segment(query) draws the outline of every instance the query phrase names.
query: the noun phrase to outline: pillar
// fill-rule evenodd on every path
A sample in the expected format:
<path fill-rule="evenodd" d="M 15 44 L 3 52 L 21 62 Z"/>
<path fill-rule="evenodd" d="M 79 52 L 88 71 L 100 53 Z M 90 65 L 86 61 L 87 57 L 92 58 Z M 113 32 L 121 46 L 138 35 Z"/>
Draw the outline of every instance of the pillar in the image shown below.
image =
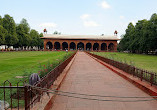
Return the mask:
<path fill-rule="evenodd" d="M 107 47 L 107 53 L 108 51 L 108 43 L 106 43 Z"/>
<path fill-rule="evenodd" d="M 114 51 L 117 52 L 117 43 L 115 43 L 114 46 Z"/>
<path fill-rule="evenodd" d="M 47 43 L 45 39 L 44 41 L 44 51 L 46 51 L 46 43 Z"/>
<path fill-rule="evenodd" d="M 84 50 L 86 50 L 86 44 L 84 42 Z"/>
<path fill-rule="evenodd" d="M 53 48 L 52 48 L 54 51 L 55 47 L 55 46 L 53 42 L 52 41 Z"/>
<path fill-rule="evenodd" d="M 99 44 L 99 48 L 98 51 L 101 51 L 101 45 L 102 44 L 98 43 Z"/>
<path fill-rule="evenodd" d="M 70 49 L 70 43 L 66 42 L 68 43 L 68 52 Z"/>
<path fill-rule="evenodd" d="M 92 47 L 91 45 L 91 51 L 93 51 L 93 45 L 95 44 L 91 43 Z"/>
<path fill-rule="evenodd" d="M 60 43 L 59 41 L 60 45 L 60 50 L 63 50 L 62 43 L 63 42 Z"/>

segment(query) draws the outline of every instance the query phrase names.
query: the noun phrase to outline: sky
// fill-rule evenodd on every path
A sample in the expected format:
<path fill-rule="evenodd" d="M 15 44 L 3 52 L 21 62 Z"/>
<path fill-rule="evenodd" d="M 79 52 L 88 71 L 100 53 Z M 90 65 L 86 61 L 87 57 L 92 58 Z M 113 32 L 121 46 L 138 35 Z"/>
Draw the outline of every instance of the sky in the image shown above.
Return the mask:
<path fill-rule="evenodd" d="M 62 34 L 77 35 L 102 35 L 100 34 L 109 35 L 113 35 L 115 30 L 119 31 L 118 32 L 118 36 L 120 36 L 125 33 L 128 24 L 131 22 L 135 25 L 138 20 L 146 19 L 150 19 L 150 18 L 153 13 L 157 13 L 157 0 L 0 0 L 0 16 L 3 16 L 2 17 L 6 14 L 8 14 L 13 17 L 16 23 L 18 24 L 23 19 L 21 18 L 25 18 L 29 24 L 31 28 L 37 30 L 39 33 L 44 31 L 42 29 L 46 28 L 48 32 L 48 34 L 52 34 L 55 31 L 61 32 Z"/>

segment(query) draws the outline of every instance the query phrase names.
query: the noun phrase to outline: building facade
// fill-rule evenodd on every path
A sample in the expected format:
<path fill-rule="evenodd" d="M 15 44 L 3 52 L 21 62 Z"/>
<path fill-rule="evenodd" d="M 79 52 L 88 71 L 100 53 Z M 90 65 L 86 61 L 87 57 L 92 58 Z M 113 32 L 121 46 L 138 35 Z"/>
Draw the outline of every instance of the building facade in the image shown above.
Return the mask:
<path fill-rule="evenodd" d="M 117 41 L 120 40 L 116 37 L 118 36 L 109 36 L 101 35 L 103 36 L 89 35 L 60 35 L 48 34 L 44 34 L 44 37 L 41 38 L 44 40 L 44 50 L 80 50 L 97 51 L 117 51 Z"/>

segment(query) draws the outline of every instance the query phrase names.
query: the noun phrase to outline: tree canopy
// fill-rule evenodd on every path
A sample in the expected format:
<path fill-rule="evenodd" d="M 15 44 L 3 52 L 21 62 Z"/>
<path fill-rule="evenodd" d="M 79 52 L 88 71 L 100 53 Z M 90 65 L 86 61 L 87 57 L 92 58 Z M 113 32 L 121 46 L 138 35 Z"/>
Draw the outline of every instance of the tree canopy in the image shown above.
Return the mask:
<path fill-rule="evenodd" d="M 20 23 L 21 24 L 16 24 L 14 20 L 10 15 L 6 14 L 3 18 L 0 15 L 0 45 L 6 45 L 10 46 L 19 47 L 34 46 L 43 47 L 43 43 L 42 39 L 39 38 L 44 36 L 43 35 L 42 33 L 39 34 L 36 30 L 32 29 L 30 29 L 30 27 L 26 19 L 23 18 Z"/>
<path fill-rule="evenodd" d="M 7 34 L 7 33 L 6 29 L 2 28 L 4 27 L 0 25 L 0 45 L 6 44 L 5 43 L 5 37 Z"/>
<path fill-rule="evenodd" d="M 136 24 L 135 26 L 131 23 L 130 22 L 126 30 L 124 35 L 122 35 L 122 38 L 119 44 L 119 49 L 122 51 L 128 50 L 134 53 L 147 53 L 149 51 L 153 51 L 157 49 L 157 44 L 156 46 L 157 42 L 157 14 L 153 14 L 150 19 L 151 20 L 142 19 L 144 20 L 139 20 Z"/>
<path fill-rule="evenodd" d="M 1 16 L 0 17 L 0 24 L 2 27 L 3 23 L 2 25 L 3 22 L 2 20 L 3 20 Z"/>
<path fill-rule="evenodd" d="M 17 35 L 16 32 L 16 25 L 14 20 L 13 17 L 12 17 L 7 14 L 7 15 L 4 16 L 3 21 L 3 27 L 7 30 L 7 34 L 5 38 L 6 42 L 5 43 L 10 46 L 11 45 L 15 45 L 18 41 Z"/>

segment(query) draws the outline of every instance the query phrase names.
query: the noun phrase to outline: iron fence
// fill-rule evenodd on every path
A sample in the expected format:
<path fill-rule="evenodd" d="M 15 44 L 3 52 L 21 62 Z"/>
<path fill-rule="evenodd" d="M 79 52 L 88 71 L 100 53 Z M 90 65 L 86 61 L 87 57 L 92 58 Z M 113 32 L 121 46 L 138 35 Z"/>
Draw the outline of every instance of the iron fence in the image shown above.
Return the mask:
<path fill-rule="evenodd" d="M 16 86 L 12 86 L 12 83 L 10 81 L 6 80 L 3 84 L 3 86 L 0 86 L 0 94 L 1 92 L 0 100 L 3 100 L 4 104 L 3 105 L 0 105 L 0 107 L 3 106 L 3 109 L 5 106 L 6 110 L 8 108 L 12 110 L 13 109 L 22 110 L 20 109 L 30 110 L 36 103 L 40 101 L 40 97 L 42 96 L 42 92 L 38 90 L 34 89 L 28 85 L 27 86 L 26 81 L 19 81 Z M 52 86 L 54 82 L 57 78 L 62 72 L 66 66 L 67 66 L 74 56 L 75 56 L 76 52 L 73 53 L 73 54 L 68 57 L 65 61 L 61 63 L 46 75 L 38 82 L 35 85 L 35 86 L 45 88 L 50 88 L 51 84 Z M 22 83 L 23 86 L 20 86 L 18 85 Z"/>
<path fill-rule="evenodd" d="M 74 56 L 75 56 L 76 52 L 73 53 L 75 54 L 73 54 L 69 57 L 63 62 L 61 63 L 46 75 L 37 83 L 36 82 L 35 86 L 43 88 L 50 88 L 51 84 L 52 86 L 54 82 L 57 78 L 62 72 L 66 66 L 67 66 Z M 40 101 L 40 98 L 42 94 L 41 91 L 37 91 L 37 90 L 32 88 L 28 88 L 27 91 L 27 93 L 31 93 L 32 94 L 28 94 L 31 99 L 26 99 L 28 100 L 27 103 L 27 107 L 29 110 L 29 107 L 32 107 L 36 102 Z"/>
<path fill-rule="evenodd" d="M 25 108 L 21 106 L 25 106 L 24 105 L 25 101 L 24 101 L 26 97 L 25 94 L 25 87 L 23 86 L 19 86 L 20 83 L 22 82 L 23 84 L 24 85 L 25 81 L 20 81 L 18 82 L 16 86 L 13 86 L 11 82 L 7 80 L 3 83 L 3 86 L 0 86 L 0 96 L 1 94 L 0 98 L 1 102 L 3 101 L 0 106 L 1 106 L 0 109 L 6 109 L 10 108 L 12 110 L 13 108 L 17 108 L 19 110 L 20 107 L 22 107 L 23 110 Z"/>
<path fill-rule="evenodd" d="M 138 79 L 139 77 L 141 81 L 144 80 L 150 83 L 152 85 L 150 86 L 155 85 L 157 86 L 157 73 L 147 71 L 147 70 L 140 69 L 134 66 L 126 64 L 127 63 L 124 63 L 110 59 L 97 55 L 93 54 L 89 52 L 85 52 L 94 57 L 95 57 L 100 60 L 104 61 L 104 62 L 109 64 L 121 70 L 123 70 L 123 71 L 133 75 L 134 76 L 138 77 Z"/>

